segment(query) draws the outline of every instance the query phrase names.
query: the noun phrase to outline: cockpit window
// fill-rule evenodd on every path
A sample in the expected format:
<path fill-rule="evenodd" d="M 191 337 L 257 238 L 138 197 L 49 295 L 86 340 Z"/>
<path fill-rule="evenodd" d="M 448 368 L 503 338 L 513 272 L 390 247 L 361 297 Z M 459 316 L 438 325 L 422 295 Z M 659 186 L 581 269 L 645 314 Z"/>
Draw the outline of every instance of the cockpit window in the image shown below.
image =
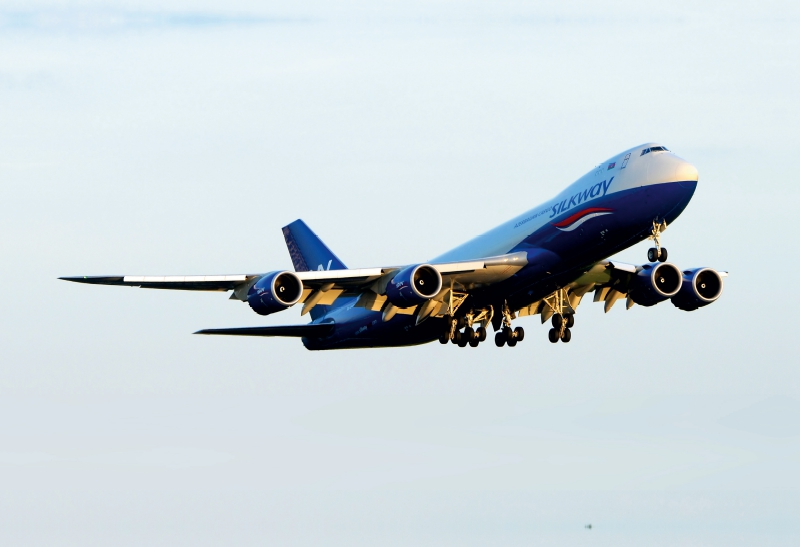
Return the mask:
<path fill-rule="evenodd" d="M 666 147 L 660 146 L 656 146 L 654 147 L 646 148 L 641 152 L 640 156 L 651 152 L 664 151 L 669 151 Z"/>

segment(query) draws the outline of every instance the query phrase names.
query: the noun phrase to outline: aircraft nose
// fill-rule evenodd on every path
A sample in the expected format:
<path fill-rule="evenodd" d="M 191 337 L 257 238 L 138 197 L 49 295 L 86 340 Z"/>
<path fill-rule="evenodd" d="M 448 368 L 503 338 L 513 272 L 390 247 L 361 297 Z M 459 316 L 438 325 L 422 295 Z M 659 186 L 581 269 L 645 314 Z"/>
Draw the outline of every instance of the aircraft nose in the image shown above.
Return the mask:
<path fill-rule="evenodd" d="M 698 171 L 694 165 L 690 163 L 685 161 L 681 161 L 678 165 L 676 171 L 676 179 L 679 181 L 698 181 L 699 176 Z"/>
<path fill-rule="evenodd" d="M 650 158 L 648 168 L 648 184 L 657 184 L 669 182 L 685 182 L 698 180 L 698 172 L 694 165 L 671 153 L 661 152 Z"/>

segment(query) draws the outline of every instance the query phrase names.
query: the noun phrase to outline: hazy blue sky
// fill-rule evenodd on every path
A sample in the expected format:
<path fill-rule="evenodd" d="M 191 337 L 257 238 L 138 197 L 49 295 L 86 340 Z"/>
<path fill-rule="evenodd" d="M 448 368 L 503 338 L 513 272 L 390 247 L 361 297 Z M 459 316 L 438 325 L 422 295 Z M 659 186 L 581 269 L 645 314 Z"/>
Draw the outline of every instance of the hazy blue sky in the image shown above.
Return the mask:
<path fill-rule="evenodd" d="M 324 2 L 4 2 L 0 6 L 0 393 L 0 543 L 23 545 L 378 544 L 728 545 L 797 544 L 800 484 L 800 377 L 795 316 L 798 310 L 796 229 L 800 74 L 800 9 L 792 2 Z M 570 345 L 550 345 L 538 318 L 521 319 L 527 338 L 517 348 L 430 346 L 311 354 L 297 340 L 196 337 L 199 328 L 300 322 L 298 309 L 264 319 L 223 295 L 80 286 L 55 280 L 60 275 L 244 273 L 292 267 L 279 228 L 302 217 L 351 268 L 426 260 L 547 199 L 605 158 L 646 141 L 659 141 L 699 167 L 700 185 L 690 206 L 664 237 L 672 260 L 681 267 L 710 266 L 731 271 L 722 300 L 706 309 L 686 314 L 667 303 L 652 309 L 581 305 Z M 627 261 L 644 261 L 646 244 L 622 253 Z"/>

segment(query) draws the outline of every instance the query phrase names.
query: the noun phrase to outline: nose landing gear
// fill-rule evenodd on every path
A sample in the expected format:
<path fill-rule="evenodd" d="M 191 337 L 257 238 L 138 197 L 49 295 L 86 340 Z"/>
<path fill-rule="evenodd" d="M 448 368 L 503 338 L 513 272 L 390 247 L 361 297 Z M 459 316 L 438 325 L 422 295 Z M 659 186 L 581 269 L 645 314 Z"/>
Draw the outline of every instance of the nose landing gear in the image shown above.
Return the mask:
<path fill-rule="evenodd" d="M 660 224 L 654 219 L 650 236 L 646 239 L 653 240 L 656 246 L 649 249 L 647 253 L 648 262 L 654 262 L 658 261 L 663 262 L 667 261 L 668 254 L 666 248 L 661 247 L 660 240 L 661 235 L 667 228 L 667 224 L 664 219 Z"/>

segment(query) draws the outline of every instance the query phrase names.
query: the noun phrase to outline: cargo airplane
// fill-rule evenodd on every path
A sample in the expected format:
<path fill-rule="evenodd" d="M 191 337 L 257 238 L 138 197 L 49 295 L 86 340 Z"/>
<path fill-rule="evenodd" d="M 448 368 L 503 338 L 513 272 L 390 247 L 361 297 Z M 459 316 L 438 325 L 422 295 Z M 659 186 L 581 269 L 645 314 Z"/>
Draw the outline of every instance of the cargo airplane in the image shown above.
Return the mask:
<path fill-rule="evenodd" d="M 669 300 L 680 310 L 694 311 L 719 299 L 726 273 L 707 267 L 680 268 L 667 261 L 667 249 L 661 245 L 662 234 L 689 204 L 699 182 L 696 168 L 656 142 L 625 150 L 594 168 L 552 199 L 425 263 L 350 269 L 299 219 L 282 229 L 294 269 L 235 275 L 187 276 L 113 276 L 60 278 L 80 283 L 205 291 L 232 291 L 230 298 L 247 303 L 256 314 L 267 315 L 301 305 L 301 315 L 311 314 L 310 324 L 200 330 L 197 334 L 300 337 L 306 348 L 313 350 L 416 345 L 438 340 L 443 344 L 476 347 L 487 338 L 487 329 L 492 327 L 496 346 L 514 346 L 524 340 L 524 329 L 511 323 L 521 316 L 540 315 L 542 323 L 552 322 L 547 336 L 552 343 L 571 341 L 576 310 L 584 297 L 593 291 L 593 301 L 604 305 L 606 313 L 620 299 L 629 308 L 636 304 L 647 307 Z M 609 257 L 645 239 L 654 241 L 642 265 L 627 264 Z"/>

